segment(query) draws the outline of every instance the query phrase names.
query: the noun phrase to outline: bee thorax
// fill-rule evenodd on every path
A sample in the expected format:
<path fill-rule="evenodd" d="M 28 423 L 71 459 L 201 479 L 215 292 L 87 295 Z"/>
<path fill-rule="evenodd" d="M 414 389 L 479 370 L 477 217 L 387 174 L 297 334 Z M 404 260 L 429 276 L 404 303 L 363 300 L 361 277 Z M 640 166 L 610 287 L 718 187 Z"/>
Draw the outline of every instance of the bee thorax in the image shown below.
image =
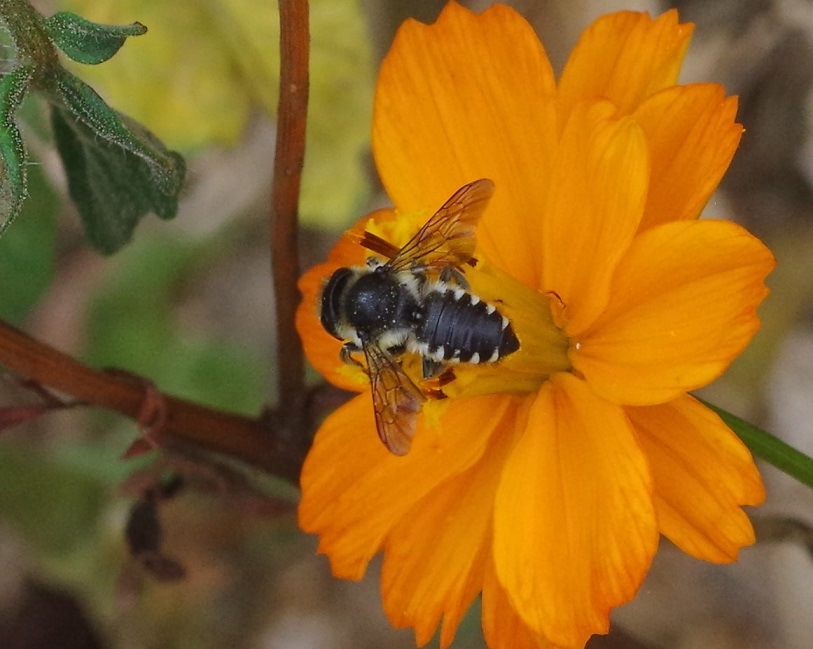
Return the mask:
<path fill-rule="evenodd" d="M 419 310 L 418 303 L 412 291 L 403 285 L 395 275 L 384 272 L 375 272 L 361 275 L 346 292 L 347 323 L 361 332 L 369 334 L 409 326 L 413 323 Z"/>

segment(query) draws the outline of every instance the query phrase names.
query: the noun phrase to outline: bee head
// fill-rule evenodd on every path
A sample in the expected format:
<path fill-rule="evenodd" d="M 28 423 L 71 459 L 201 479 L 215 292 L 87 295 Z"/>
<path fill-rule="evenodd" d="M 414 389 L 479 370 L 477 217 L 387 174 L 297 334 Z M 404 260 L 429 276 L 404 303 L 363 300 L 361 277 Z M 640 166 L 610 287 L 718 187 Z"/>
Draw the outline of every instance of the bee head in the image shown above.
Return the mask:
<path fill-rule="evenodd" d="M 344 267 L 336 270 L 326 283 L 322 293 L 321 304 L 321 324 L 326 331 L 339 340 L 344 339 L 337 333 L 345 318 L 343 304 L 348 283 L 354 273 L 350 268 Z"/>

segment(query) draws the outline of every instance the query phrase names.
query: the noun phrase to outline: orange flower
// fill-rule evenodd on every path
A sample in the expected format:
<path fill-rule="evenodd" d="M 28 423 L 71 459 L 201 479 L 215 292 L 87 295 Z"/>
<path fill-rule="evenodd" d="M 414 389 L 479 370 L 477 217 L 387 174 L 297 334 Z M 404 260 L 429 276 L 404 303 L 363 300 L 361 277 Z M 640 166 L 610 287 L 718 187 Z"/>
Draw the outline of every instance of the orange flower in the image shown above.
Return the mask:
<path fill-rule="evenodd" d="M 687 393 L 716 379 L 758 330 L 757 306 L 767 293 L 763 280 L 775 264 L 769 251 L 736 223 L 697 218 L 730 162 L 743 128 L 734 122 L 737 102 L 715 84 L 675 85 L 692 30 L 671 11 L 654 20 L 645 14 L 624 12 L 602 17 L 583 34 L 558 82 L 532 28 L 515 11 L 497 4 L 478 16 L 452 2 L 431 27 L 411 20 L 402 26 L 381 68 L 374 107 L 373 146 L 379 172 L 396 209 L 376 212 L 356 225 L 355 236 L 366 228 L 401 246 L 456 189 L 478 177 L 492 178 L 497 188 L 478 228 L 478 268 L 465 271 L 475 293 L 487 300 L 499 300 L 521 343 L 520 350 L 494 365 L 456 366 L 457 379 L 444 389 L 451 398 L 426 404 L 409 455 L 396 458 L 377 439 L 367 376 L 338 360 L 339 343 L 320 328 L 316 303 L 326 277 L 337 267 L 362 263 L 367 253 L 352 235 L 342 238 L 327 261 L 304 275 L 298 324 L 309 359 L 333 384 L 361 393 L 323 422 L 303 470 L 300 521 L 304 531 L 316 533 L 337 577 L 360 579 L 373 555 L 383 550 L 382 589 L 385 609 L 395 626 L 414 626 L 418 644 L 427 643 L 441 623 L 441 646 L 448 647 L 468 606 L 481 593 L 484 634 L 491 648 L 581 647 L 593 633 L 606 633 L 610 609 L 630 600 L 642 584 L 662 534 L 692 556 L 715 562 L 734 561 L 740 548 L 754 542 L 753 529 L 740 506 L 760 504 L 764 487 L 747 449 L 719 418 Z"/>

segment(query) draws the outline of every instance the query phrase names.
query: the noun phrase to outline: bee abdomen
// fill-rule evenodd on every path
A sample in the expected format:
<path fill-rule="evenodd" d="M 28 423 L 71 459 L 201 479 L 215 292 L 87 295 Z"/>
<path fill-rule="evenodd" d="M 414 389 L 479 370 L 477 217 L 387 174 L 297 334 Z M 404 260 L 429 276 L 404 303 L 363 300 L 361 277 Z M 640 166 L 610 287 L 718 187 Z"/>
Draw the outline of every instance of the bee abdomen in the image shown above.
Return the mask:
<path fill-rule="evenodd" d="M 433 291 L 426 296 L 424 303 L 424 316 L 416 332 L 417 339 L 428 347 L 428 356 L 433 360 L 439 361 L 476 363 L 493 362 L 519 348 L 519 342 L 509 322 L 497 309 L 462 289 L 457 290 Z"/>

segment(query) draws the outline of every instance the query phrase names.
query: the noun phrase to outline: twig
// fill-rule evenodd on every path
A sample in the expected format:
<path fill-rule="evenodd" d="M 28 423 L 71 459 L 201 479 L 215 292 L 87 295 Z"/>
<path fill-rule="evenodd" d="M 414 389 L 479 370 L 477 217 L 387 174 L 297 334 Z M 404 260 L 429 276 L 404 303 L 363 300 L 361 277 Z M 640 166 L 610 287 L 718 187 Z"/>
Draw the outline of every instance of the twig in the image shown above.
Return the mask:
<path fill-rule="evenodd" d="M 279 404 L 284 408 L 302 401 L 304 387 L 304 367 L 302 347 L 294 325 L 295 310 L 300 299 L 296 284 L 300 272 L 298 249 L 298 206 L 301 175 L 304 159 L 306 120 L 308 97 L 308 59 L 309 53 L 308 0 L 280 0 L 280 85 L 271 213 L 271 254 L 276 303 L 279 381 Z"/>
<path fill-rule="evenodd" d="M 288 452 L 277 443 L 266 419 L 261 421 L 209 408 L 167 395 L 162 395 L 166 408 L 166 419 L 162 432 L 162 439 L 166 444 L 191 445 L 240 460 L 287 480 L 296 486 L 301 465 L 301 451 L 297 449 Z M 20 375 L 68 395 L 82 402 L 116 411 L 134 420 L 139 416 L 146 396 L 145 384 L 119 375 L 94 369 L 0 321 L 0 365 Z"/>

